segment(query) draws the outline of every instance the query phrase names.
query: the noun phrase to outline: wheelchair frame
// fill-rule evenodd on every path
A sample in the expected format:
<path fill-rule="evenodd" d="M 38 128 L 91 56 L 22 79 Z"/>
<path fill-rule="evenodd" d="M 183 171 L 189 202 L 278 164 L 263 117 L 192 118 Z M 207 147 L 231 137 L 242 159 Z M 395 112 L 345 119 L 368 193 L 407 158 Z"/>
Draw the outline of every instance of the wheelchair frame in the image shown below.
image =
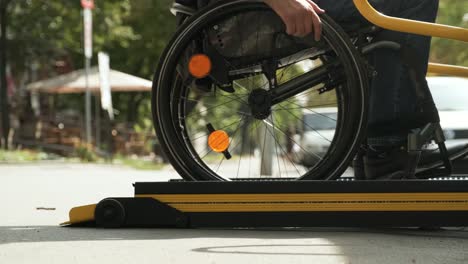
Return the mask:
<path fill-rule="evenodd" d="M 411 155 L 420 155 L 424 144 L 432 140 L 439 145 L 441 162 L 432 166 L 431 169 L 444 165 L 444 169 L 439 170 L 435 173 L 430 173 L 430 175 L 449 175 L 452 170 L 449 154 L 445 145 L 445 138 L 439 122 L 438 112 L 436 108 L 429 90 L 425 83 L 424 76 L 414 69 L 414 74 L 418 75 L 414 81 L 423 85 L 416 85 L 416 91 L 419 101 L 426 101 L 423 111 L 429 113 L 427 118 L 424 118 L 427 123 L 421 123 L 421 130 L 412 133 L 408 135 L 408 150 Z M 382 28 L 396 31 L 447 38 L 463 41 L 468 41 L 468 29 L 432 23 L 423 22 L 387 16 L 380 13 L 371 6 L 368 0 L 353 0 L 356 7 L 363 16 L 373 24 Z M 397 43 L 386 41 L 381 41 L 362 47 L 358 47 L 362 54 L 366 54 L 375 49 L 385 48 L 403 52 L 407 58 L 403 58 L 408 66 L 418 68 L 412 61 L 418 58 L 412 58 L 408 51 Z M 460 66 L 433 63 L 429 63 L 428 68 L 429 73 L 436 74 L 468 77 L 468 68 Z M 185 18 L 194 14 L 197 11 L 181 4 L 175 3 L 170 11 L 177 16 L 180 24 Z M 429 177 L 422 174 L 421 178 Z M 364 33 L 358 31 L 358 35 Z"/>

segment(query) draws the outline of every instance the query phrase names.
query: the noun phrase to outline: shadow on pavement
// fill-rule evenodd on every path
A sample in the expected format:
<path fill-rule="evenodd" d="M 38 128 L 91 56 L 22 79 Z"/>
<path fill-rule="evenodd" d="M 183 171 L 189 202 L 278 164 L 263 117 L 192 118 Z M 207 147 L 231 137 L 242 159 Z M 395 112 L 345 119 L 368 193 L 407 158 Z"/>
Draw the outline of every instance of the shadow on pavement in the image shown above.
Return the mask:
<path fill-rule="evenodd" d="M 411 263 L 439 263 L 440 258 L 444 259 L 444 263 L 467 263 L 466 247 L 468 249 L 468 228 L 433 231 L 423 231 L 416 229 L 367 229 L 333 228 L 233 229 L 111 229 L 81 228 L 68 228 L 53 226 L 29 226 L 7 227 L 0 227 L 0 246 L 8 244 L 23 244 L 36 242 L 60 242 L 111 241 L 115 247 L 115 242 L 122 241 L 124 246 L 128 246 L 132 241 L 139 245 L 143 242 L 151 248 L 163 245 L 167 247 L 184 244 L 189 248 L 179 249 L 180 254 L 187 254 L 186 251 L 197 253 L 223 256 L 229 254 L 252 256 L 263 256 L 330 257 L 343 258 L 347 260 L 346 264 L 352 263 L 399 263 L 393 261 L 405 258 Z M 386 261 L 381 262 L 383 255 Z"/>
<path fill-rule="evenodd" d="M 462 240 L 468 243 L 468 228 L 455 228 L 426 231 L 415 228 L 403 228 L 393 229 L 389 228 L 375 229 L 337 228 L 271 228 L 241 229 L 146 229 L 142 228 L 134 229 L 107 229 L 79 227 L 37 226 L 5 226 L 0 228 L 0 244 L 14 243 L 74 241 L 127 240 L 163 240 L 180 239 L 203 238 L 224 238 L 241 239 L 246 238 L 269 239 L 305 239 L 322 238 L 335 241 L 339 244 L 343 244 L 340 240 L 355 239 L 362 235 L 403 239 L 451 239 Z"/>

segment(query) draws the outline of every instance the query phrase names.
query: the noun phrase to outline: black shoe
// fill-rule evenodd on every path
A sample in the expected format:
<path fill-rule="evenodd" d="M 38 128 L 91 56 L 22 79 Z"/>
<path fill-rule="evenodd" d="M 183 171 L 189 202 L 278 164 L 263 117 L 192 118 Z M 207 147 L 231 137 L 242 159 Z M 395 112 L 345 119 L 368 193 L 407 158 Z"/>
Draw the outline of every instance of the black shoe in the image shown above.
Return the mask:
<path fill-rule="evenodd" d="M 430 149 L 424 149 L 422 153 L 416 169 L 416 178 L 424 179 L 428 178 L 425 174 L 429 171 L 433 170 L 439 167 L 444 165 L 441 159 L 438 149 L 434 150 Z M 354 170 L 355 179 L 358 180 L 372 179 L 375 175 L 369 176 L 371 177 L 366 177 L 365 167 L 364 163 L 365 151 L 360 150 L 353 161 L 352 166 Z M 452 162 L 463 158 L 468 155 L 468 143 L 451 143 L 447 145 L 449 158 Z M 373 158 L 369 159 L 374 161 L 369 162 L 372 163 L 371 167 L 375 167 L 374 164 L 380 163 Z M 403 156 L 408 155 L 408 153 L 399 153 Z M 368 168 L 368 170 L 376 171 L 372 168 Z M 381 165 L 384 167 L 388 167 L 390 165 Z M 399 158 L 400 162 L 401 162 L 402 158 Z M 381 164 L 385 161 L 380 161 Z M 377 174 L 377 178 L 380 178 Z"/>
<path fill-rule="evenodd" d="M 397 146 L 377 151 L 370 149 L 364 157 L 363 160 L 365 176 L 366 180 L 392 180 L 411 179 L 415 179 L 416 168 L 418 164 L 420 156 L 420 153 L 414 152 L 408 152 L 406 148 L 402 146 L 396 147 Z"/>

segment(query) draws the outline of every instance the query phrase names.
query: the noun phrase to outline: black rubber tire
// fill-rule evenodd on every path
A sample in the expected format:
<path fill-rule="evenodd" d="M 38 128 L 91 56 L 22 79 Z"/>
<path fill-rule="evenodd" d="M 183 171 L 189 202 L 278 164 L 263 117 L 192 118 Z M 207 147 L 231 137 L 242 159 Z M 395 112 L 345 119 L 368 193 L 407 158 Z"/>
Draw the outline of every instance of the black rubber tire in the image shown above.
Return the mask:
<path fill-rule="evenodd" d="M 202 163 L 191 155 L 189 150 L 182 141 L 177 128 L 173 123 L 173 111 L 172 100 L 174 85 L 174 80 L 171 74 L 184 47 L 196 37 L 197 32 L 207 24 L 219 18 L 228 17 L 231 13 L 269 9 L 266 5 L 257 1 L 238 0 L 226 2 L 221 1 L 210 6 L 191 17 L 179 28 L 163 53 L 153 80 L 152 101 L 153 122 L 162 148 L 172 165 L 185 180 L 192 181 L 221 180 L 229 180 L 215 173 Z M 331 180 L 339 178 L 347 168 L 362 140 L 367 117 L 368 79 L 366 71 L 360 55 L 345 32 L 325 14 L 322 18 L 323 26 L 323 36 L 329 43 L 333 43 L 333 49 L 341 55 L 340 59 L 346 63 L 345 68 L 347 80 L 346 90 L 342 91 L 344 103 L 340 110 L 346 113 L 347 119 L 342 125 L 342 129 L 334 145 L 330 149 L 330 155 L 321 162 L 321 166 L 317 166 L 297 180 Z"/>
<path fill-rule="evenodd" d="M 121 202 L 115 199 L 108 198 L 99 202 L 96 207 L 95 212 L 95 219 L 97 227 L 108 228 L 117 228 L 122 227 L 125 223 L 126 218 L 126 214 L 125 209 Z"/>

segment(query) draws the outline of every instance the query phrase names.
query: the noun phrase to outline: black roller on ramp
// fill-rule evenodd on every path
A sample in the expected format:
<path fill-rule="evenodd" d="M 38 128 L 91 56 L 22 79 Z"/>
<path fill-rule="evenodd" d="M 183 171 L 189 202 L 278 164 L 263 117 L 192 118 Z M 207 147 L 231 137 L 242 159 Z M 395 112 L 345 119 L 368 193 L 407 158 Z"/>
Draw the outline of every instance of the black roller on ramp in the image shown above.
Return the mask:
<path fill-rule="evenodd" d="M 257 182 L 246 181 L 226 182 L 167 182 L 135 183 L 135 198 L 108 198 L 95 205 L 89 205 L 73 208 L 70 212 L 70 220 L 63 225 L 74 225 L 86 223 L 93 223 L 99 227 L 115 228 L 120 227 L 163 227 L 186 228 L 209 227 L 403 227 L 426 226 L 468 226 L 468 180 L 460 180 L 464 177 L 441 180 L 390 181 L 269 181 Z"/>

